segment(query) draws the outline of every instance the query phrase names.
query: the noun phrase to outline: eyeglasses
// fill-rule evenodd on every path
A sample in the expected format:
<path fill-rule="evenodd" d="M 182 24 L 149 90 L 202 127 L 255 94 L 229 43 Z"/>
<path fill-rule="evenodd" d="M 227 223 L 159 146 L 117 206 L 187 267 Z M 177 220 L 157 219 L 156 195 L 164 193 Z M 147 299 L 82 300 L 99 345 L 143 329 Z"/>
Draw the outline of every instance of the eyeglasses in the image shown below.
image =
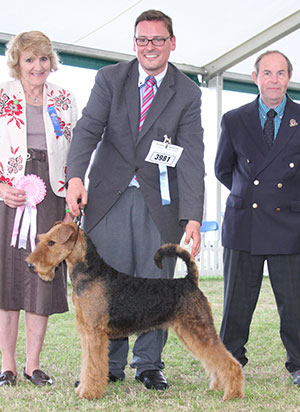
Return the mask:
<path fill-rule="evenodd" d="M 135 41 L 138 47 L 139 46 L 147 46 L 149 42 L 151 42 L 153 46 L 159 47 L 164 45 L 166 41 L 167 40 L 171 38 L 171 36 L 166 37 L 168 38 L 160 38 L 158 37 L 151 39 L 141 37 L 139 38 L 135 37 Z"/>

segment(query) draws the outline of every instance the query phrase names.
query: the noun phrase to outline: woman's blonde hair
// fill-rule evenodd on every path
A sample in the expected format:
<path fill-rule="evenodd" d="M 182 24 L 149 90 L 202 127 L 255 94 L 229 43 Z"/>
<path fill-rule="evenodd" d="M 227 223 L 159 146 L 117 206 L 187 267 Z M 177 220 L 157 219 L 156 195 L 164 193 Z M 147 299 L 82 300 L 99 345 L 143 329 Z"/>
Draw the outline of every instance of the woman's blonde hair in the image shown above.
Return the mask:
<path fill-rule="evenodd" d="M 50 70 L 53 72 L 57 70 L 58 68 L 59 61 L 57 53 L 53 50 L 53 46 L 51 41 L 46 35 L 39 31 L 30 31 L 21 33 L 16 36 L 7 44 L 6 51 L 7 62 L 9 69 L 9 73 L 11 77 L 18 79 L 20 78 L 20 71 L 19 62 L 20 54 L 25 51 L 31 53 L 36 56 L 47 56 L 50 60 Z"/>

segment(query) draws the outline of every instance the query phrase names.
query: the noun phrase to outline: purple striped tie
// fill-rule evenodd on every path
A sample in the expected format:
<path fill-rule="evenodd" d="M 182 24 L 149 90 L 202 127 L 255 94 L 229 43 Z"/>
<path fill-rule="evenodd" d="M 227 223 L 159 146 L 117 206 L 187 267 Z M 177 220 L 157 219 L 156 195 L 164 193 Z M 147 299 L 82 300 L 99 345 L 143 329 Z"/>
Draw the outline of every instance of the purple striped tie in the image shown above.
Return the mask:
<path fill-rule="evenodd" d="M 154 97 L 154 92 L 155 78 L 151 77 L 149 77 L 147 81 L 142 101 L 141 110 L 140 121 L 139 126 L 139 130 L 141 130 L 146 117 L 148 111 L 150 107 Z"/>

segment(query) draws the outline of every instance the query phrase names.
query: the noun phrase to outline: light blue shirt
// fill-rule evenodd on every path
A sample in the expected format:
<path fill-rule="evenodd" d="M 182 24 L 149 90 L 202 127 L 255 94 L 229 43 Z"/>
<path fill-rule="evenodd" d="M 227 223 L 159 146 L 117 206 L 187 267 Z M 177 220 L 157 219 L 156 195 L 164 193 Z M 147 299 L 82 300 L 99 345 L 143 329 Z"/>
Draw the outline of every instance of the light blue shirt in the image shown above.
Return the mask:
<path fill-rule="evenodd" d="M 142 98 L 145 90 L 147 80 L 149 76 L 150 75 L 146 73 L 140 64 L 139 65 L 139 71 L 138 86 L 140 89 L 140 95 L 141 97 L 140 102 L 142 102 Z M 155 94 L 160 86 L 167 71 L 168 67 L 168 65 L 167 65 L 163 72 L 162 72 L 155 76 L 153 76 L 156 82 L 154 88 L 154 94 Z"/>
<path fill-rule="evenodd" d="M 274 119 L 274 140 L 276 139 L 278 131 L 280 127 L 282 118 L 284 114 L 287 99 L 286 95 L 283 100 L 279 105 L 274 108 L 277 114 Z M 264 104 L 260 96 L 259 98 L 259 113 L 262 129 L 264 129 L 264 126 L 267 119 L 267 113 L 270 109 L 269 107 Z"/>

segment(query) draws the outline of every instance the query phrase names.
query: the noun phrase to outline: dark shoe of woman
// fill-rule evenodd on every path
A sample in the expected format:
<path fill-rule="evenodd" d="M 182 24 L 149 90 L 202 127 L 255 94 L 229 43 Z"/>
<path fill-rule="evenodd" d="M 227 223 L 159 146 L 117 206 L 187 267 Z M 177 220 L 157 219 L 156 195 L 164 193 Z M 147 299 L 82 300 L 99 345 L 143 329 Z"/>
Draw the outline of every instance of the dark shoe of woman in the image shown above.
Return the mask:
<path fill-rule="evenodd" d="M 40 386 L 44 386 L 47 384 L 52 385 L 53 381 L 52 380 L 46 373 L 41 370 L 37 369 L 33 371 L 32 376 L 28 375 L 25 371 L 25 367 L 23 373 L 23 374 L 26 379 L 30 380 L 33 384 L 42 387 Z"/>
<path fill-rule="evenodd" d="M 13 373 L 12 371 L 4 371 L 0 376 L 0 386 L 7 385 L 9 385 L 14 386 L 16 383 L 16 377 Z"/>

